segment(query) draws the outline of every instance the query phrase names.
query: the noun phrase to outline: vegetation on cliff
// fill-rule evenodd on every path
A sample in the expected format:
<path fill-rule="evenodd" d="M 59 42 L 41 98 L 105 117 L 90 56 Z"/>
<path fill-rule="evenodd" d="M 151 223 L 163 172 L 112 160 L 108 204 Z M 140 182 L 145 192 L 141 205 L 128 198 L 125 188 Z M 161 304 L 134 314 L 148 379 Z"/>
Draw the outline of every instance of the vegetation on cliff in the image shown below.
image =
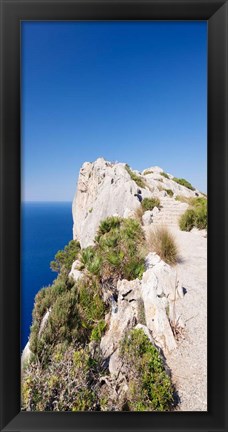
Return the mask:
<path fill-rule="evenodd" d="M 129 165 L 127 164 L 126 163 L 125 168 L 126 170 L 130 176 L 133 181 L 135 181 L 135 182 L 138 186 L 142 188 L 146 188 L 146 183 L 143 178 L 138 175 L 132 171 Z"/>
<path fill-rule="evenodd" d="M 128 369 L 128 376 L 129 384 L 126 403 L 128 406 L 130 411 L 169 411 L 172 407 L 174 401 L 173 398 L 174 389 L 170 378 L 166 373 L 162 359 L 159 354 L 158 350 L 152 345 L 148 338 L 141 329 L 135 329 L 128 332 L 122 341 L 120 349 L 124 367 Z"/>
<path fill-rule="evenodd" d="M 181 217 L 179 221 L 179 225 L 181 230 L 184 231 L 189 231 L 193 228 L 195 227 L 199 229 L 206 229 L 207 227 L 207 199 L 203 197 L 196 197 L 198 198 L 193 198 L 189 201 L 190 207 L 186 211 Z"/>
<path fill-rule="evenodd" d="M 186 180 L 182 178 L 178 178 L 174 177 L 172 180 L 181 185 L 193 191 L 196 189 L 191 185 L 191 183 Z"/>
<path fill-rule="evenodd" d="M 92 411 L 107 410 L 107 403 L 100 390 L 101 375 L 108 375 L 107 364 L 102 357 L 99 346 L 101 338 L 108 326 L 107 314 L 110 309 L 110 302 L 105 295 L 108 291 L 115 296 L 117 282 L 121 279 L 133 280 L 141 277 L 145 269 L 146 242 L 141 225 L 137 220 L 109 217 L 100 223 L 94 245 L 81 250 L 78 242 L 72 241 L 61 251 L 56 254 L 55 259 L 51 264 L 52 269 L 58 271 L 58 276 L 52 285 L 39 291 L 35 299 L 30 339 L 30 348 L 33 354 L 23 373 L 22 390 L 22 409 L 36 411 Z M 171 408 L 173 389 L 170 379 L 166 373 L 158 351 L 149 341 L 143 332 L 133 331 L 124 338 L 121 348 L 129 382 L 129 389 L 122 407 L 114 409 L 165 411 Z M 68 275 L 75 260 L 82 275 L 76 282 Z"/>

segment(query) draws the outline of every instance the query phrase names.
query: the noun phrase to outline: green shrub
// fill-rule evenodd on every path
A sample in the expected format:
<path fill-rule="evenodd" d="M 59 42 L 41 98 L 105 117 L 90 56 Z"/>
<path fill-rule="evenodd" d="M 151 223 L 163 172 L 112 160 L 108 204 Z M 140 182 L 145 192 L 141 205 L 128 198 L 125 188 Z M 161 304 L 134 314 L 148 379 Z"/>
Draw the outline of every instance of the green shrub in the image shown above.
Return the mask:
<path fill-rule="evenodd" d="M 182 231 L 190 231 L 195 225 L 195 213 L 194 209 L 187 209 L 185 213 L 181 216 L 179 222 L 179 226 Z"/>
<path fill-rule="evenodd" d="M 91 246 L 89 246 L 81 251 L 79 255 L 80 265 L 80 270 L 86 269 L 89 274 L 93 275 L 98 275 L 100 274 L 101 266 L 101 258 L 96 252 L 95 248 Z"/>
<path fill-rule="evenodd" d="M 174 194 L 172 190 L 170 189 L 165 189 L 166 193 L 171 197 L 173 197 Z"/>
<path fill-rule="evenodd" d="M 206 229 L 207 227 L 207 200 L 204 198 L 196 198 L 196 199 L 193 205 L 195 209 L 195 226 L 199 229 Z"/>
<path fill-rule="evenodd" d="M 135 182 L 138 186 L 142 188 L 146 188 L 146 184 L 143 178 L 134 173 L 131 169 L 127 163 L 125 166 L 125 168 L 126 170 L 130 176 L 133 181 L 135 181 Z"/>
<path fill-rule="evenodd" d="M 151 210 L 153 210 L 154 207 L 158 207 L 160 206 L 160 202 L 159 198 L 144 198 L 141 203 L 141 205 L 144 211 Z"/>
<path fill-rule="evenodd" d="M 65 246 L 64 250 L 59 250 L 55 256 L 55 260 L 50 263 L 50 266 L 52 270 L 66 275 L 70 272 L 72 264 L 77 258 L 78 254 L 80 250 L 80 244 L 78 241 L 72 240 Z"/>
<path fill-rule="evenodd" d="M 49 316 L 45 325 L 40 335 L 39 334 L 40 327 L 44 314 L 47 310 L 42 303 L 45 299 L 45 294 L 40 295 L 36 298 L 33 315 L 33 322 L 30 335 L 30 347 L 33 353 L 37 355 L 43 366 L 47 365 L 49 361 L 55 345 L 64 343 L 68 346 L 72 341 L 76 340 L 83 344 L 88 342 L 94 328 L 101 331 L 101 321 L 104 319 L 106 308 L 102 298 L 102 291 L 98 280 L 91 277 L 83 277 L 77 284 L 72 286 L 69 290 L 65 290 L 56 297 L 53 295 L 48 294 L 48 298 L 52 300 L 48 304 L 51 308 Z M 55 282 L 52 286 L 45 290 L 51 293 L 55 288 Z M 42 309 L 43 315 L 40 315 Z"/>
<path fill-rule="evenodd" d="M 52 355 L 50 364 L 43 370 L 41 363 L 36 360 L 30 363 L 24 374 L 22 382 L 22 410 L 33 411 L 92 411 L 96 410 L 99 403 L 97 395 L 96 388 L 100 373 L 97 362 L 91 358 L 87 348 L 83 349 L 79 346 L 70 345 L 66 348 L 59 345 L 55 347 Z"/>
<path fill-rule="evenodd" d="M 190 202 L 191 202 L 191 208 L 187 209 L 185 213 L 180 217 L 179 224 L 181 230 L 185 231 L 189 231 L 194 227 L 195 227 L 199 229 L 206 229 L 207 227 L 207 202 L 206 198 L 202 197 L 197 197 L 199 198 L 192 198 Z"/>
<path fill-rule="evenodd" d="M 159 174 L 168 179 L 169 179 L 169 175 L 167 173 L 163 172 L 162 172 Z"/>
<path fill-rule="evenodd" d="M 120 350 L 122 359 L 123 362 L 128 371 L 129 387 L 126 401 L 130 411 L 170 411 L 173 406 L 173 400 L 174 388 L 169 377 L 166 372 L 161 358 L 158 351 L 151 343 L 147 337 L 141 329 L 134 329 L 127 333 L 122 341 Z"/>
<path fill-rule="evenodd" d="M 189 197 L 183 196 L 185 195 L 177 195 L 175 199 L 175 200 L 189 204 L 191 203 L 191 198 Z"/>
<path fill-rule="evenodd" d="M 101 221 L 98 230 L 97 235 L 98 241 L 100 237 L 106 233 L 110 232 L 111 230 L 115 228 L 119 228 L 121 223 L 121 218 L 113 216 L 109 217 L 108 216 L 105 220 Z"/>
<path fill-rule="evenodd" d="M 37 353 L 37 339 L 41 323 L 44 316 L 47 311 L 53 306 L 57 299 L 66 293 L 71 289 L 72 285 L 67 279 L 62 277 L 63 276 L 58 276 L 51 286 L 46 287 L 41 289 L 37 294 L 35 298 L 35 301 L 32 316 L 33 314 L 33 322 L 30 331 L 30 347 L 33 353 Z"/>
<path fill-rule="evenodd" d="M 159 227 L 149 233 L 147 240 L 149 250 L 155 252 L 159 255 L 162 260 L 171 265 L 176 264 L 178 261 L 179 256 L 178 255 L 178 249 L 177 245 L 173 236 L 166 227 Z"/>
<path fill-rule="evenodd" d="M 96 327 L 99 321 L 103 320 L 105 315 L 106 307 L 102 299 L 102 292 L 101 287 L 97 280 L 92 280 L 88 278 L 83 278 L 79 283 L 78 296 L 79 294 L 78 302 L 78 306 L 80 313 L 81 325 L 83 329 L 85 329 L 89 338 L 94 327 Z M 83 335 L 86 340 L 85 333 L 84 335 Z"/>
<path fill-rule="evenodd" d="M 96 256 L 99 258 L 100 266 L 99 278 L 103 282 L 106 280 L 112 280 L 114 284 L 120 279 L 124 278 L 130 280 L 141 277 L 145 270 L 145 266 L 144 262 L 145 254 L 143 251 L 143 246 L 145 243 L 144 233 L 138 221 L 131 219 L 126 219 L 116 218 L 115 223 L 111 228 L 109 224 L 109 229 L 105 231 L 102 227 L 106 226 L 106 220 L 101 222 L 96 239 L 95 252 Z"/>
<path fill-rule="evenodd" d="M 181 178 L 176 178 L 175 176 L 172 180 L 181 185 L 184 186 L 189 189 L 193 191 L 196 189 L 186 180 Z"/>
<path fill-rule="evenodd" d="M 30 347 L 34 354 L 37 354 L 39 359 L 45 367 L 49 359 L 55 344 L 64 342 L 69 343 L 75 338 L 80 340 L 85 334 L 81 335 L 81 319 L 78 308 L 77 299 L 77 293 L 73 290 L 71 290 L 58 297 L 51 307 L 51 311 L 45 326 L 39 337 L 34 335 L 33 343 Z M 40 329 L 40 322 L 39 327 Z"/>
<path fill-rule="evenodd" d="M 98 323 L 93 329 L 91 333 L 90 339 L 92 342 L 92 340 L 96 341 L 100 341 L 101 338 L 104 333 L 106 328 L 106 324 L 104 320 L 102 320 L 98 322 Z"/>
<path fill-rule="evenodd" d="M 146 170 L 145 172 L 144 170 L 144 175 L 148 175 L 153 173 L 153 171 L 151 170 Z"/>

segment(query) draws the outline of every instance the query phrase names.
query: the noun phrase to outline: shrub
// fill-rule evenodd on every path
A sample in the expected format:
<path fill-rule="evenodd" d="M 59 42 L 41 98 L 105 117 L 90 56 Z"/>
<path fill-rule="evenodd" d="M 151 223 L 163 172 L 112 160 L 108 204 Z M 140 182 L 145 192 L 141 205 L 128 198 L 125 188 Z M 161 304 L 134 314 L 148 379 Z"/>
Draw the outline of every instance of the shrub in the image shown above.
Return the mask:
<path fill-rule="evenodd" d="M 186 180 L 181 178 L 176 178 L 175 176 L 172 180 L 181 185 L 184 186 L 189 189 L 193 191 L 196 189 Z"/>
<path fill-rule="evenodd" d="M 169 179 L 169 175 L 167 173 L 163 172 L 162 172 L 159 174 L 168 179 Z"/>
<path fill-rule="evenodd" d="M 84 332 L 81 331 L 81 321 L 78 308 L 77 299 L 77 293 L 73 290 L 63 294 L 57 298 L 55 302 L 52 304 L 51 311 L 45 326 L 40 336 L 39 337 L 37 332 L 36 336 L 32 327 L 33 338 L 31 346 L 31 349 L 38 357 L 40 361 L 44 367 L 48 362 L 54 346 L 58 343 L 66 342 L 68 344 L 75 338 L 79 339 L 84 338 Z M 37 327 L 37 321 L 35 321 L 33 326 Z M 39 327 L 40 329 L 40 322 Z"/>
<path fill-rule="evenodd" d="M 145 172 L 144 170 L 144 175 L 148 175 L 153 173 L 153 171 L 151 170 L 146 170 Z"/>
<path fill-rule="evenodd" d="M 54 281 L 52 285 L 41 289 L 37 294 L 35 298 L 35 301 L 32 316 L 33 314 L 33 322 L 30 331 L 30 346 L 31 350 L 35 353 L 37 352 L 37 340 L 40 327 L 43 318 L 46 312 L 53 306 L 57 299 L 66 293 L 71 289 L 72 285 L 69 281 L 61 276 L 57 276 L 59 277 Z"/>
<path fill-rule="evenodd" d="M 183 231 L 190 231 L 195 225 L 195 211 L 192 209 L 187 209 L 184 214 L 180 217 L 179 224 L 180 229 Z"/>
<path fill-rule="evenodd" d="M 207 202 L 206 198 L 202 197 L 197 197 L 199 198 L 192 198 L 190 202 L 191 202 L 191 208 L 187 209 L 185 213 L 180 217 L 179 224 L 181 230 L 185 231 L 189 231 L 194 227 L 195 227 L 199 229 L 206 229 L 207 227 Z"/>
<path fill-rule="evenodd" d="M 166 193 L 171 197 L 173 197 L 174 194 L 172 190 L 170 189 L 165 189 Z"/>
<path fill-rule="evenodd" d="M 72 240 L 67 244 L 69 245 L 65 246 L 64 250 L 59 250 L 55 256 L 55 260 L 50 263 L 50 266 L 52 270 L 66 275 L 70 272 L 72 264 L 76 259 L 80 250 L 80 244 L 78 241 Z"/>
<path fill-rule="evenodd" d="M 111 230 L 112 229 L 120 227 L 121 222 L 121 218 L 113 216 L 109 217 L 108 216 L 105 220 L 101 221 L 98 229 L 97 236 L 98 241 L 100 237 L 106 233 L 110 232 Z"/>
<path fill-rule="evenodd" d="M 22 410 L 33 411 L 83 411 L 87 410 L 92 411 L 96 410 L 99 402 L 96 392 L 96 387 L 100 373 L 98 363 L 91 357 L 87 349 L 83 349 L 79 346 L 70 345 L 66 350 L 62 345 L 58 345 L 53 352 L 51 358 L 51 362 L 44 370 L 38 361 L 34 360 L 27 368 L 24 374 L 22 382 Z"/>
<path fill-rule="evenodd" d="M 149 210 L 153 210 L 154 207 L 158 207 L 160 206 L 160 202 L 159 198 L 144 198 L 141 203 L 143 210 L 145 211 Z"/>
<path fill-rule="evenodd" d="M 133 181 L 135 181 L 135 182 L 138 186 L 142 188 L 146 188 L 146 184 L 143 178 L 139 176 L 131 170 L 131 169 L 127 163 L 125 166 L 125 168 L 126 170 L 130 176 Z"/>
<path fill-rule="evenodd" d="M 191 203 L 191 198 L 189 197 L 187 197 L 183 195 L 177 195 L 175 199 L 178 201 L 183 202 L 189 204 Z"/>
<path fill-rule="evenodd" d="M 102 291 L 98 280 L 91 277 L 85 277 L 76 284 L 72 286 L 70 290 L 65 290 L 56 297 L 48 294 L 49 301 L 48 305 L 51 306 L 51 311 L 45 326 L 39 336 L 40 327 L 45 310 L 42 302 L 45 301 L 45 294 L 39 295 L 36 299 L 33 314 L 33 323 L 31 328 L 30 341 L 30 347 L 33 353 L 37 355 L 41 363 L 45 368 L 49 361 L 55 345 L 65 343 L 66 346 L 76 340 L 83 344 L 88 342 L 94 329 L 99 333 L 102 328 L 102 322 L 105 316 L 106 306 L 102 298 Z M 51 293 L 55 288 L 55 282 L 52 286 L 45 290 Z M 44 312 L 40 316 L 40 310 Z"/>
<path fill-rule="evenodd" d="M 178 260 L 178 248 L 176 244 L 175 240 L 173 236 L 168 230 L 166 227 L 159 227 L 153 231 L 150 232 L 148 236 L 148 244 L 149 250 L 157 253 L 161 258 L 163 260 L 167 263 L 171 265 L 176 264 Z"/>
<path fill-rule="evenodd" d="M 96 239 L 95 253 L 100 258 L 101 266 L 99 277 L 102 282 L 109 279 L 116 283 L 118 279 L 124 278 L 130 280 L 141 277 L 145 269 L 144 260 L 145 255 L 142 250 L 143 245 L 145 241 L 144 233 L 138 221 L 131 219 L 123 219 L 119 218 L 119 223 L 114 225 L 110 230 L 102 235 L 99 234 Z M 105 221 L 101 223 L 103 227 Z M 101 231 L 99 226 L 98 233 Z"/>
<path fill-rule="evenodd" d="M 198 197 L 200 198 L 195 198 L 193 205 L 195 210 L 195 226 L 199 229 L 206 229 L 207 227 L 207 199 Z"/>
<path fill-rule="evenodd" d="M 88 247 L 82 250 L 79 256 L 80 264 L 80 269 L 86 269 L 89 274 L 93 275 L 99 275 L 101 268 L 101 257 L 97 255 L 95 248 L 91 246 Z"/>
<path fill-rule="evenodd" d="M 126 404 L 128 405 L 130 411 L 170 411 L 174 404 L 173 400 L 174 388 L 169 377 L 166 372 L 161 358 L 158 351 L 151 343 L 147 337 L 141 329 L 137 330 L 135 329 L 127 333 L 121 344 L 120 350 L 123 362 L 128 371 L 129 385 Z"/>
<path fill-rule="evenodd" d="M 106 328 L 106 324 L 104 320 L 100 320 L 97 325 L 93 329 L 91 333 L 90 339 L 91 341 L 93 340 L 99 342 L 101 338 L 104 333 Z"/>
<path fill-rule="evenodd" d="M 99 321 L 103 320 L 105 315 L 106 307 L 102 299 L 102 291 L 100 285 L 97 280 L 92 280 L 88 278 L 83 278 L 79 283 L 78 296 L 78 306 L 80 314 L 81 324 L 82 328 L 86 330 L 86 336 L 84 333 L 84 340 L 87 340 L 88 337 L 90 337 L 92 330 L 97 327 Z"/>

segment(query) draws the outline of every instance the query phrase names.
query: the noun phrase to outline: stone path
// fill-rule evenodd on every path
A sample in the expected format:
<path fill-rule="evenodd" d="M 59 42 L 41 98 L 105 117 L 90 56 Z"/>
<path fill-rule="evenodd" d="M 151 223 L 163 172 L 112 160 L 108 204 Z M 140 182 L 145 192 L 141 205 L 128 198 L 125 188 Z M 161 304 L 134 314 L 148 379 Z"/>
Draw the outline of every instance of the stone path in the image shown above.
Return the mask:
<path fill-rule="evenodd" d="M 179 408 L 180 411 L 207 411 L 207 239 L 203 236 L 204 232 L 183 232 L 173 227 L 172 231 L 179 247 L 182 262 L 177 265 L 177 272 L 183 283 L 186 293 L 183 299 L 177 300 L 176 305 L 177 314 L 180 315 L 185 324 L 184 337 L 178 343 L 178 348 L 167 356 L 167 362 L 172 372 L 173 380 L 176 385 L 181 402 Z"/>
<path fill-rule="evenodd" d="M 178 226 L 178 221 L 179 217 L 183 214 L 188 207 L 188 204 L 177 201 L 169 197 L 164 197 L 166 198 L 160 198 L 161 206 L 162 206 L 160 212 L 153 216 L 153 225 L 161 225 Z"/>

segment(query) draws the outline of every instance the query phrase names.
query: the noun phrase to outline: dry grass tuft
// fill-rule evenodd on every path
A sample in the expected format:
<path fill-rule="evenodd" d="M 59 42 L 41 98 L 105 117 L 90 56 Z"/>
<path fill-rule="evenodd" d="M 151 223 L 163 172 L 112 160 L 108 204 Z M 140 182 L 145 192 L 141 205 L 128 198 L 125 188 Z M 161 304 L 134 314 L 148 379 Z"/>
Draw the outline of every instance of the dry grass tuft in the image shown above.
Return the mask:
<path fill-rule="evenodd" d="M 155 252 L 159 255 L 162 260 L 171 265 L 175 264 L 179 261 L 179 257 L 178 248 L 176 244 L 175 240 L 173 236 L 166 227 L 158 227 L 149 233 L 147 239 L 148 248 L 150 252 Z"/>
<path fill-rule="evenodd" d="M 144 211 L 141 205 L 135 210 L 134 214 L 135 218 L 135 219 L 139 221 L 141 225 L 142 221 L 142 217 L 144 213 Z"/>

